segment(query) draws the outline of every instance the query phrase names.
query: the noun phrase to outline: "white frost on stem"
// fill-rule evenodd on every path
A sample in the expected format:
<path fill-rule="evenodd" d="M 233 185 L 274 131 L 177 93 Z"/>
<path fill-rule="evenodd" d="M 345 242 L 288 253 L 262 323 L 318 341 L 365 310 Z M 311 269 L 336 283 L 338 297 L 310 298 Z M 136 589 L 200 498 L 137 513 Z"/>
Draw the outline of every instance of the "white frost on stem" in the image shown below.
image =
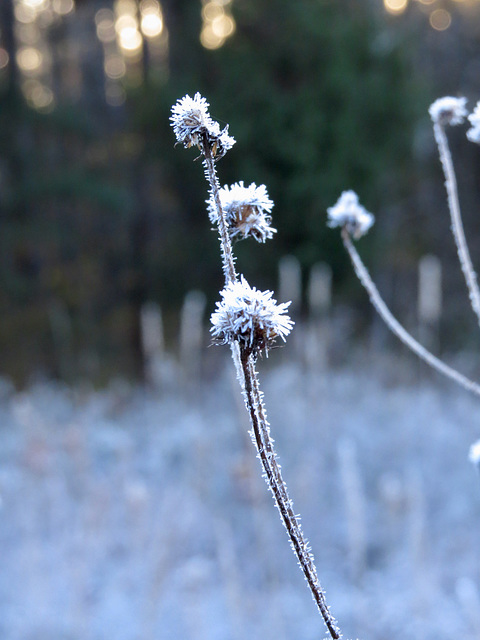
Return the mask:
<path fill-rule="evenodd" d="M 197 93 L 193 100 L 187 95 L 173 107 L 171 118 L 177 140 L 187 147 L 197 145 L 204 156 L 205 175 L 210 186 L 209 210 L 211 219 L 218 225 L 226 287 L 221 293 L 223 298 L 212 316 L 212 333 L 215 338 L 230 344 L 232 356 L 252 426 L 252 437 L 264 470 L 265 477 L 290 538 L 291 544 L 332 639 L 337 640 L 342 636 L 325 601 L 325 597 L 319 581 L 310 548 L 303 534 L 281 474 L 269 429 L 254 363 L 261 350 L 267 350 L 279 336 L 284 341 L 294 324 L 285 313 L 289 303 L 277 304 L 270 291 L 261 292 L 249 286 L 245 279 L 237 280 L 227 218 L 222 201 L 214 161 L 225 154 L 235 141 L 227 135 L 228 127 L 221 132 L 217 123 L 213 122 L 208 113 L 208 102 Z M 252 235 L 262 242 L 273 234 L 268 215 L 273 204 L 268 198 L 265 187 L 250 185 L 247 189 L 249 200 L 248 207 L 240 216 L 240 221 L 247 232 L 242 235 Z M 242 182 L 232 188 L 234 197 L 245 189 Z"/>
<path fill-rule="evenodd" d="M 393 333 L 411 350 L 426 363 L 440 373 L 451 379 L 467 390 L 479 396 L 480 396 L 480 385 L 476 383 L 447 365 L 426 349 L 412 337 L 396 319 L 385 304 L 353 244 L 348 232 L 345 227 L 341 233 L 342 239 L 345 247 L 349 254 L 356 274 L 369 295 L 370 301 L 376 310 Z"/>
<path fill-rule="evenodd" d="M 228 231 L 228 226 L 225 214 L 223 210 L 219 193 L 220 188 L 213 156 L 207 147 L 204 160 L 205 175 L 210 188 L 210 200 L 216 208 L 217 217 L 216 218 L 219 234 L 220 243 L 222 255 L 223 268 L 225 279 L 225 284 L 233 283 L 236 279 L 236 274 L 231 240 Z"/>
<path fill-rule="evenodd" d="M 446 97 L 438 100 L 430 106 L 430 112 L 433 122 L 434 133 L 445 178 L 445 184 L 452 226 L 452 232 L 456 243 L 458 256 L 468 289 L 471 306 L 480 325 L 480 294 L 476 274 L 473 267 L 464 232 L 458 195 L 457 183 L 452 159 L 445 130 L 445 124 L 456 125 L 461 124 L 466 115 L 465 98 L 456 98 Z"/>
<path fill-rule="evenodd" d="M 274 448 L 263 402 L 263 394 L 260 389 L 257 373 L 254 364 L 254 357 L 250 350 L 240 346 L 240 363 L 243 371 L 242 384 L 246 406 L 252 427 L 251 435 L 263 468 L 266 482 L 273 496 L 281 518 L 289 536 L 292 549 L 297 557 L 299 565 L 309 586 L 310 590 L 324 621 L 332 640 L 337 640 L 342 637 L 339 628 L 326 603 L 325 594 L 320 583 L 309 544 L 303 533 L 299 520 L 299 516 L 294 514 L 293 503 L 288 494 L 287 487 L 283 479 Z"/>

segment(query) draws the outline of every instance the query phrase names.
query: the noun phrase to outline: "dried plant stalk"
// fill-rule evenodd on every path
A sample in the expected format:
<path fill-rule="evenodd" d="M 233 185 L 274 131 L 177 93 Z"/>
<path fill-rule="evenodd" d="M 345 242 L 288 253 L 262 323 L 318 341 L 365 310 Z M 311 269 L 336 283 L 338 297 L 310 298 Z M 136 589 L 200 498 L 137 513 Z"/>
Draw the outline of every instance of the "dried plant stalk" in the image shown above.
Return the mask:
<path fill-rule="evenodd" d="M 339 639 L 341 635 L 338 626 L 327 605 L 324 591 L 320 583 L 309 544 L 303 533 L 299 520 L 293 509 L 293 503 L 289 496 L 286 484 L 283 479 L 277 457 L 270 434 L 269 424 L 267 420 L 253 354 L 248 349 L 240 348 L 240 355 L 245 401 L 252 427 L 251 435 L 261 461 L 267 485 L 272 493 L 282 521 L 287 531 L 294 552 L 314 599 L 332 638 Z"/>
<path fill-rule="evenodd" d="M 229 228 L 222 204 L 215 163 L 235 141 L 227 135 L 227 129 L 220 131 L 219 125 L 211 119 L 207 109 L 208 103 L 197 93 L 193 100 L 187 95 L 172 108 L 172 124 L 178 141 L 188 147 L 197 145 L 204 157 L 205 174 L 210 188 L 209 207 L 214 210 L 214 218 L 218 226 L 226 288 L 221 293 L 223 299 L 212 316 L 212 334 L 217 340 L 229 344 L 251 424 L 251 436 L 261 462 L 264 475 L 290 539 L 291 545 L 330 635 L 333 640 L 338 640 L 342 636 L 325 600 L 325 595 L 319 581 L 312 554 L 307 540 L 304 536 L 283 479 L 271 436 L 255 364 L 259 353 L 268 350 L 278 337 L 285 339 L 294 323 L 284 314 L 289 303 L 277 304 L 270 291 L 262 292 L 250 287 L 243 276 L 237 279 L 229 230 L 236 236 L 236 230 Z M 250 235 L 261 243 L 272 236 L 274 231 L 270 226 L 271 219 L 269 215 L 271 204 L 262 185 L 262 199 L 267 205 L 266 213 L 262 211 L 261 201 L 255 202 L 254 212 L 251 202 L 237 203 L 242 210 L 252 208 L 252 214 L 246 221 L 243 214 L 238 216 L 244 226 L 242 236 Z M 240 193 L 244 183 L 239 183 L 234 193 Z M 231 224 L 236 220 L 234 215 Z"/>

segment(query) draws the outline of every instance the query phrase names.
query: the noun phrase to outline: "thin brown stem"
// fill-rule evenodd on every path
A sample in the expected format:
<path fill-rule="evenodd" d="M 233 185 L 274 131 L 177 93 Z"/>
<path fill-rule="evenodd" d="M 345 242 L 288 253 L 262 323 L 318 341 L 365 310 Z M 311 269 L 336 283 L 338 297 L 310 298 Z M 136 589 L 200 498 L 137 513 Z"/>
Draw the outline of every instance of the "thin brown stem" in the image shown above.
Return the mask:
<path fill-rule="evenodd" d="M 268 485 L 273 495 L 282 520 L 287 530 L 292 546 L 310 589 L 330 635 L 333 640 L 341 639 L 341 633 L 326 603 L 325 594 L 320 584 L 313 558 L 308 543 L 303 534 L 298 518 L 294 513 L 292 501 L 289 497 L 286 485 L 283 479 L 271 438 L 258 380 L 258 376 L 254 364 L 254 356 L 251 349 L 240 347 L 240 360 L 242 369 L 245 400 L 252 427 L 252 439 L 257 449 Z"/>

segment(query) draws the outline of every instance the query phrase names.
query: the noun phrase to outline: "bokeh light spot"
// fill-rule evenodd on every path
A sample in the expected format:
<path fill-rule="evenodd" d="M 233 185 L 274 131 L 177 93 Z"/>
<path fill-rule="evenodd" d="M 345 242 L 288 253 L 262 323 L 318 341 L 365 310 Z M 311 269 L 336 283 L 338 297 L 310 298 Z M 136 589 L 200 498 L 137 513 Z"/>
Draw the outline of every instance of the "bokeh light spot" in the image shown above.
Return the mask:
<path fill-rule="evenodd" d="M 36 13 L 35 8 L 22 4 L 15 5 L 14 13 L 16 20 L 20 23 L 26 24 L 33 23 L 36 18 Z"/>
<path fill-rule="evenodd" d="M 116 0 L 115 5 L 115 13 L 118 15 L 128 15 L 134 17 L 137 13 L 137 6 L 135 0 Z"/>
<path fill-rule="evenodd" d="M 434 29 L 439 31 L 443 31 L 449 28 L 451 24 L 451 14 L 447 11 L 443 9 L 437 9 L 432 12 L 430 16 L 430 24 Z"/>
<path fill-rule="evenodd" d="M 107 103 L 111 106 L 118 107 L 124 104 L 126 99 L 125 92 L 123 88 L 120 84 L 112 82 L 108 82 L 105 87 L 105 98 Z"/>
<path fill-rule="evenodd" d="M 124 76 L 126 72 L 126 66 L 125 62 L 121 56 L 117 55 L 111 55 L 106 58 L 104 65 L 105 74 L 112 79 L 118 79 Z"/>
<path fill-rule="evenodd" d="M 106 9 L 101 9 L 95 14 L 96 30 L 98 39 L 104 43 L 113 42 L 115 39 L 115 23 L 113 11 Z"/>
<path fill-rule="evenodd" d="M 22 85 L 22 90 L 25 97 L 31 106 L 38 110 L 45 111 L 49 111 L 53 108 L 54 102 L 54 96 L 52 90 L 37 80 L 26 80 Z"/>
<path fill-rule="evenodd" d="M 224 15 L 225 11 L 221 5 L 214 1 L 210 1 L 203 7 L 202 12 L 202 16 L 205 21 L 212 21 L 217 18 Z"/>
<path fill-rule="evenodd" d="M 52 7 L 55 13 L 61 16 L 67 15 L 73 11 L 75 7 L 74 0 L 53 0 Z"/>
<path fill-rule="evenodd" d="M 142 37 L 140 33 L 137 28 L 129 27 L 124 27 L 119 33 L 119 44 L 122 49 L 126 54 L 133 53 L 137 52 L 141 47 L 143 42 Z"/>
<path fill-rule="evenodd" d="M 39 50 L 33 47 L 21 47 L 17 53 L 16 60 L 17 58 L 17 63 L 20 69 L 25 72 L 30 73 L 37 71 L 41 68 L 43 60 L 43 56 Z"/>
<path fill-rule="evenodd" d="M 205 25 L 202 30 L 200 35 L 200 39 L 201 43 L 205 48 L 210 49 L 216 49 L 222 46 L 224 42 L 224 38 L 219 36 L 213 31 L 211 23 Z"/>
<path fill-rule="evenodd" d="M 134 16 L 128 14 L 124 14 L 117 18 L 115 25 L 115 29 L 119 35 L 126 30 L 137 30 L 138 25 L 137 21 Z"/>
<path fill-rule="evenodd" d="M 150 12 L 143 14 L 141 21 L 141 29 L 143 34 L 147 37 L 156 37 L 160 35 L 163 29 L 163 22 L 161 17 L 158 13 Z"/>
<path fill-rule="evenodd" d="M 218 37 L 224 39 L 232 35 L 235 29 L 235 23 L 232 17 L 225 15 L 223 15 L 216 18 L 212 21 L 211 27 L 214 34 Z"/>
<path fill-rule="evenodd" d="M 389 13 L 396 14 L 402 13 L 406 8 L 409 0 L 384 0 L 384 4 L 385 8 Z"/>
<path fill-rule="evenodd" d="M 47 4 L 46 0 L 23 0 L 23 5 L 27 7 L 29 7 L 35 10 L 40 10 L 44 8 Z"/>

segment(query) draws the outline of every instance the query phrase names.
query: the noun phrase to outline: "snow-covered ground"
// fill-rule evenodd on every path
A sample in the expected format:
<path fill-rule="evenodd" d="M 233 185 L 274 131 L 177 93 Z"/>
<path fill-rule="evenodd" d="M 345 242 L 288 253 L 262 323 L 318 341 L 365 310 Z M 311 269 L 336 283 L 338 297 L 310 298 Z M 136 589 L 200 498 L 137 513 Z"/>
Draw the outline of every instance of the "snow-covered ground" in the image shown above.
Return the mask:
<path fill-rule="evenodd" d="M 73 390 L 51 383 L 40 383 L 17 393 L 5 382 L 0 386 L 0 639 L 15 640 L 317 640 L 327 634 L 292 554 L 247 433 L 246 415 L 228 361 L 224 373 L 198 387 L 162 394 L 116 382 L 104 391 Z M 401 383 L 380 366 L 315 372 L 284 362 L 260 368 L 267 407 L 284 475 L 312 546 L 327 600 L 346 638 L 376 639 L 471 640 L 480 638 L 480 475 L 467 458 L 470 445 L 480 437 L 480 400 L 438 379 Z"/>

